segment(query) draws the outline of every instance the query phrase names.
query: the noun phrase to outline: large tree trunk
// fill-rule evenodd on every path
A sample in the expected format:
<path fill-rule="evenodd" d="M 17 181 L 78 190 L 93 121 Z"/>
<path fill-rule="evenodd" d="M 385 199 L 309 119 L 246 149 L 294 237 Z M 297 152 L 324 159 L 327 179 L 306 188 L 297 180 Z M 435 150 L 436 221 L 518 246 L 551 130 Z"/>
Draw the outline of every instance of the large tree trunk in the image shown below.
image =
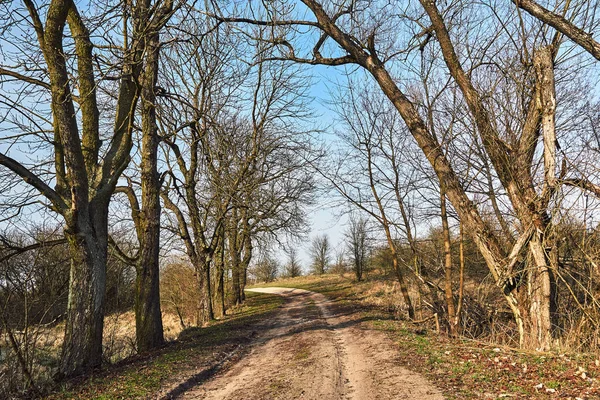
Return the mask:
<path fill-rule="evenodd" d="M 107 251 L 107 220 L 101 215 L 96 215 L 89 219 L 80 218 L 76 226 L 65 230 L 65 236 L 68 242 L 71 261 L 69 291 L 64 341 L 59 368 L 58 377 L 78 375 L 101 365 L 102 359 L 102 340 L 105 299 Z M 106 206 L 95 213 L 106 215 Z M 102 224 L 94 229 L 94 220 Z"/>
<path fill-rule="evenodd" d="M 136 268 L 135 306 L 136 328 L 136 339 L 138 351 L 143 352 L 160 346 L 164 343 L 162 319 L 160 305 L 159 274 L 160 224 L 161 207 L 160 202 L 160 180 L 158 172 L 158 147 L 159 143 L 155 104 L 156 99 L 154 91 L 156 84 L 158 69 L 159 45 L 159 38 L 157 32 L 147 40 L 147 61 L 143 75 L 142 98 L 142 137 L 141 184 L 142 200 L 138 234 L 140 245 L 139 259 Z"/>
<path fill-rule="evenodd" d="M 544 185 L 540 195 L 536 196 L 532 189 L 528 193 L 527 204 L 537 206 L 531 216 L 522 211 L 521 220 L 530 217 L 525 223 L 535 225 L 535 231 L 529 243 L 529 249 L 533 264 L 528 269 L 528 294 L 530 305 L 530 337 L 532 346 L 541 351 L 548 351 L 552 345 L 552 333 L 554 312 L 553 307 L 556 286 L 554 282 L 554 275 L 551 268 L 557 268 L 557 262 L 553 263 L 546 251 L 547 246 L 551 248 L 551 253 L 556 254 L 556 244 L 552 240 L 552 224 L 551 219 L 546 210 L 557 186 L 556 169 L 556 149 L 555 115 L 556 107 L 553 54 L 553 46 L 547 46 L 537 50 L 533 58 L 536 75 L 536 101 L 541 113 L 541 129 L 543 136 L 544 175 Z"/>

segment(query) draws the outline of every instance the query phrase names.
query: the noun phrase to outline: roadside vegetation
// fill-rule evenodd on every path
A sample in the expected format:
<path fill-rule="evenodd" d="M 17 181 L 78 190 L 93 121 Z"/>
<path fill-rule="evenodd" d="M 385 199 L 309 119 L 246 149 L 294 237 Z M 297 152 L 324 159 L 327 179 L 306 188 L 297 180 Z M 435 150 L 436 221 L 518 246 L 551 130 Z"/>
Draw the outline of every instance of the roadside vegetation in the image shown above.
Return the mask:
<path fill-rule="evenodd" d="M 138 356 L 133 356 L 112 365 L 105 370 L 92 373 L 85 377 L 63 382 L 54 392 L 43 397 L 49 399 L 140 399 L 173 396 L 196 384 L 200 384 L 231 363 L 241 359 L 248 349 L 247 347 L 256 333 L 257 324 L 268 319 L 272 312 L 280 305 L 282 300 L 279 296 L 249 293 L 245 304 L 234 309 L 231 314 L 202 328 L 191 327 L 180 332 L 175 339 L 168 341 L 165 346 L 150 353 Z"/>
<path fill-rule="evenodd" d="M 583 353 L 568 349 L 550 352 L 535 352 L 504 345 L 497 345 L 498 337 L 485 336 L 475 339 L 462 338 L 458 339 L 449 338 L 447 332 L 438 330 L 433 319 L 420 323 L 408 321 L 403 312 L 398 312 L 402 307 L 402 299 L 397 294 L 396 284 L 390 281 L 388 274 L 377 271 L 372 271 L 363 282 L 357 282 L 351 273 L 282 279 L 268 284 L 261 284 L 256 286 L 296 287 L 321 293 L 332 299 L 335 309 L 360 313 L 363 320 L 362 328 L 384 331 L 394 343 L 397 354 L 397 362 L 409 369 L 424 374 L 449 399 L 550 399 L 554 398 L 569 399 L 594 399 L 600 397 L 600 355 L 596 353 Z"/>

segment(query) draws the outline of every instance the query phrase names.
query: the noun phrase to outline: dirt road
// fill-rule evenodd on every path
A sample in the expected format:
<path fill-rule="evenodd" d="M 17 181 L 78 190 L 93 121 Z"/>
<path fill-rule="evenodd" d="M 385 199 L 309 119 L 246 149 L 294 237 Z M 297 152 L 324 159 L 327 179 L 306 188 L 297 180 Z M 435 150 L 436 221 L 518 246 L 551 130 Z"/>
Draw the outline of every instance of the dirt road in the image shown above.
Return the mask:
<path fill-rule="evenodd" d="M 253 400 L 282 399 L 304 399 L 327 400 L 345 399 L 366 400 L 410 399 L 425 400 L 444 399 L 439 391 L 422 376 L 405 369 L 397 363 L 392 344 L 382 332 L 366 329 L 356 314 L 335 315 L 331 304 L 323 295 L 299 289 L 274 288 L 252 289 L 256 292 L 280 294 L 287 300 L 276 316 L 261 327 L 258 337 L 250 353 L 231 368 L 201 385 L 192 388 L 181 395 L 182 399 L 212 399 L 216 400 L 235 399 Z"/>

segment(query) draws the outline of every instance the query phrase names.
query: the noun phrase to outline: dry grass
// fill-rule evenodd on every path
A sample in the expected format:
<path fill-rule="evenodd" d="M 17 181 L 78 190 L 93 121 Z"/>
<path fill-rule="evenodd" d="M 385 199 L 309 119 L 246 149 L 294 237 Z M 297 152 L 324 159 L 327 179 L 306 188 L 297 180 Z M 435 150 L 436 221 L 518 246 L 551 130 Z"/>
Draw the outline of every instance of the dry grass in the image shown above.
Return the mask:
<path fill-rule="evenodd" d="M 56 371 L 64 334 L 64 322 L 51 327 L 37 326 L 30 327 L 27 332 L 18 331 L 14 333 L 25 357 L 34 380 L 42 388 L 50 384 L 53 375 Z M 135 337 L 135 316 L 133 310 L 106 316 L 103 341 L 103 356 L 107 364 L 113 364 L 132 356 L 136 354 Z M 4 332 L 0 337 L 0 399 L 27 389 L 23 384 L 23 378 L 20 366 L 17 361 L 9 341 L 8 335 Z M 172 341 L 176 339 L 183 329 L 177 316 L 169 313 L 163 313 L 163 325 L 165 340 Z M 192 321 L 185 321 L 190 326 Z"/>
<path fill-rule="evenodd" d="M 364 282 L 354 282 L 350 273 L 342 277 L 338 275 L 310 276 L 272 282 L 269 286 L 297 287 L 324 293 L 342 307 L 348 307 L 363 313 L 369 328 L 386 332 L 398 348 L 398 361 L 408 368 L 426 375 L 444 394 L 447 399 L 497 399 L 502 398 L 525 399 L 600 399 L 600 357 L 596 354 L 572 351 L 576 345 L 550 353 L 541 353 L 515 349 L 510 338 L 515 336 L 509 324 L 496 323 L 491 325 L 490 330 L 476 340 L 465 337 L 450 340 L 443 332 L 439 333 L 431 322 L 423 324 L 415 324 L 405 320 L 406 311 L 396 283 L 392 279 L 382 275 L 373 274 Z M 467 282 L 467 290 L 472 296 L 489 302 L 491 308 L 497 300 L 496 314 L 502 311 L 503 305 L 488 292 L 484 286 Z M 580 328 L 587 331 L 591 327 Z"/>

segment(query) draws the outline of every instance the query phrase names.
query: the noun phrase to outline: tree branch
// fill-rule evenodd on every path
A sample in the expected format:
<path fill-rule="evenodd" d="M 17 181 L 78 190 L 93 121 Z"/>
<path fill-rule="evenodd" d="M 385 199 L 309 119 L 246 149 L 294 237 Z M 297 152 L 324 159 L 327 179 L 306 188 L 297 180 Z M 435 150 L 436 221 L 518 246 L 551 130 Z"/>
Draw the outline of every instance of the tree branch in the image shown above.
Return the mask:
<path fill-rule="evenodd" d="M 50 84 L 41 80 L 21 74 L 17 72 L 13 71 L 0 67 L 0 76 L 9 76 L 19 80 L 25 82 L 42 87 L 50 91 Z"/>
<path fill-rule="evenodd" d="M 600 43 L 593 39 L 591 34 L 576 26 L 561 15 L 552 12 L 532 0 L 511 0 L 516 6 L 524 10 L 541 21 L 551 26 L 568 37 L 583 48 L 599 61 L 600 59 Z"/>
<path fill-rule="evenodd" d="M 0 165 L 4 166 L 22 178 L 24 182 L 32 186 L 44 196 L 51 201 L 54 210 L 62 214 L 68 207 L 63 198 L 36 175 L 17 161 L 1 153 L 0 154 Z"/>
<path fill-rule="evenodd" d="M 0 240 L 3 244 L 6 247 L 13 251 L 13 252 L 0 258 L 0 264 L 6 261 L 11 258 L 20 254 L 43 247 L 50 246 L 54 246 L 63 244 L 67 243 L 65 238 L 58 239 L 36 243 L 23 247 L 16 246 L 12 245 L 5 240 Z"/>

